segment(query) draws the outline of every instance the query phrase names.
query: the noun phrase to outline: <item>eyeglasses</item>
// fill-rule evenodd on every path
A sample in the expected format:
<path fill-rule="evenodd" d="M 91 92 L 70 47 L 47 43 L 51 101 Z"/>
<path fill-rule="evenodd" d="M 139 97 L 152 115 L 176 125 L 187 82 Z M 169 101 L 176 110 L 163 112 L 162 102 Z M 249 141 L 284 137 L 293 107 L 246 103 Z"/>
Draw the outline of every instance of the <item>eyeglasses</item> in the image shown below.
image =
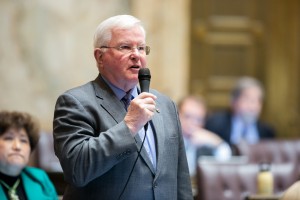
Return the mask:
<path fill-rule="evenodd" d="M 148 46 L 143 46 L 145 45 L 134 47 L 127 45 L 119 45 L 121 46 L 114 47 L 104 46 L 99 47 L 102 48 L 112 48 L 117 50 L 125 54 L 126 54 L 130 53 L 134 51 L 134 49 L 137 49 L 140 54 L 144 54 L 149 55 L 150 53 L 150 47 Z"/>

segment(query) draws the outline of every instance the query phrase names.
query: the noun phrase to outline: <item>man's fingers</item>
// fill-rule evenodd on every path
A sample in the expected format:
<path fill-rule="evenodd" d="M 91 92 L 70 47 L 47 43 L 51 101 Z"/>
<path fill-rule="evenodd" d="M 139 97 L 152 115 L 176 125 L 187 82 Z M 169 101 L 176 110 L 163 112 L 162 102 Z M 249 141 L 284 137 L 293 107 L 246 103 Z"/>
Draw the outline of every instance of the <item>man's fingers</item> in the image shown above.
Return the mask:
<path fill-rule="evenodd" d="M 144 109 L 146 109 L 152 112 L 154 112 L 156 109 L 155 105 L 145 104 Z"/>

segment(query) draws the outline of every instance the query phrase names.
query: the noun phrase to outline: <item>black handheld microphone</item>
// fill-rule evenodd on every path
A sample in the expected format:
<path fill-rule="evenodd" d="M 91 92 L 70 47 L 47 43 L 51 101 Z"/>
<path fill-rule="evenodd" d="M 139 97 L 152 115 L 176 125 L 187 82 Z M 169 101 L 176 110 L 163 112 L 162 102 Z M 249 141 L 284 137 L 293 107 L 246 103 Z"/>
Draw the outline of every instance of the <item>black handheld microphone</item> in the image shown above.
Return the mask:
<path fill-rule="evenodd" d="M 141 92 L 149 92 L 150 81 L 151 77 L 150 70 L 147 68 L 141 68 L 139 71 L 138 76 L 140 87 L 141 88 Z M 147 122 L 144 127 L 145 131 L 147 131 L 148 126 L 148 122 Z"/>
<path fill-rule="evenodd" d="M 150 70 L 147 68 L 142 68 L 139 70 L 138 77 L 141 90 L 141 92 L 149 92 L 150 81 L 151 77 Z"/>

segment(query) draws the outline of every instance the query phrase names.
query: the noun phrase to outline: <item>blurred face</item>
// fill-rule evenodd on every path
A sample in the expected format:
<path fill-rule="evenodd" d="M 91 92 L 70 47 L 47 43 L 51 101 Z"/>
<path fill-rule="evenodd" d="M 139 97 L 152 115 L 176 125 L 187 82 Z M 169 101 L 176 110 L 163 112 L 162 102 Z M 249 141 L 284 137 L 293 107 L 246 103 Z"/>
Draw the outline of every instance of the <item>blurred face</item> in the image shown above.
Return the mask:
<path fill-rule="evenodd" d="M 185 100 L 179 112 L 179 115 L 182 127 L 183 134 L 187 137 L 191 136 L 194 132 L 203 126 L 206 113 L 205 107 L 197 102 L 191 99 L 186 99 L 188 100 Z"/>
<path fill-rule="evenodd" d="M 19 175 L 22 169 L 26 166 L 29 161 L 30 153 L 31 149 L 29 139 L 24 129 L 18 129 L 12 128 L 10 129 L 0 136 L 0 171 L 5 174 L 13 176 Z"/>
<path fill-rule="evenodd" d="M 233 103 L 233 107 L 235 114 L 239 115 L 246 123 L 251 123 L 255 121 L 256 121 L 260 114 L 262 106 L 262 93 L 260 89 L 256 87 L 251 87 L 244 90 L 239 98 L 234 102 Z"/>
<path fill-rule="evenodd" d="M 124 53 L 114 48 L 107 48 L 105 49 L 95 49 L 95 57 L 98 63 L 99 69 L 102 75 L 103 76 L 116 86 L 122 89 L 126 92 L 134 87 L 138 82 L 138 72 L 140 68 L 146 67 L 146 54 L 141 53 L 135 48 L 130 53 Z M 112 47 L 117 47 L 125 45 L 132 47 L 137 47 L 145 44 L 145 37 L 144 33 L 138 25 L 134 27 L 129 29 L 112 29 L 112 35 L 111 40 L 107 46 Z"/>

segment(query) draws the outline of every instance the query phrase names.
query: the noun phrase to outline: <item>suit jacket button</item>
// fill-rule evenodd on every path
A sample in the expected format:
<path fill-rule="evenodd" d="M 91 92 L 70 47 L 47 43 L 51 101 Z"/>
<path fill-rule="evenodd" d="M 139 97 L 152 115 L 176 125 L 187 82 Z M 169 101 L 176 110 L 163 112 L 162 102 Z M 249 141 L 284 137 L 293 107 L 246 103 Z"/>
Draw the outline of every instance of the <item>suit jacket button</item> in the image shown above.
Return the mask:
<path fill-rule="evenodd" d="M 131 154 L 131 150 L 130 149 L 126 151 L 126 155 L 130 155 Z"/>
<path fill-rule="evenodd" d="M 156 188 L 157 188 L 158 184 L 157 186 L 157 183 L 154 183 L 153 187 Z"/>

